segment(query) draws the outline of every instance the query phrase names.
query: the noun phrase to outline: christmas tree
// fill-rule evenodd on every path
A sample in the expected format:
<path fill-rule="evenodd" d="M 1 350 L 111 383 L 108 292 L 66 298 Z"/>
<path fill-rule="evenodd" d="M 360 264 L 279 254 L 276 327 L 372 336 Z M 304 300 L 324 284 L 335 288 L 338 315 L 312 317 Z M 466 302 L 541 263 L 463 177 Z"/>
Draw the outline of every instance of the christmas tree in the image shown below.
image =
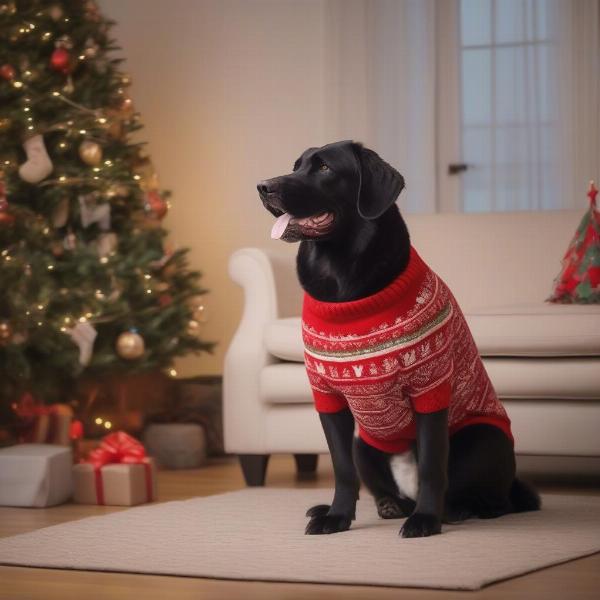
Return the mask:
<path fill-rule="evenodd" d="M 113 57 L 117 48 L 109 33 L 112 23 L 103 17 L 93 1 L 0 0 L 0 424 L 8 422 L 23 396 L 43 403 L 66 402 L 81 376 L 100 378 L 154 369 L 170 370 L 174 357 L 192 351 L 210 351 L 212 345 L 197 336 L 202 313 L 200 274 L 189 269 L 185 249 L 169 249 L 161 222 L 168 209 L 168 193 L 161 191 L 149 157 L 131 135 L 142 127 L 129 95 L 130 77 L 119 69 L 123 60 Z"/>
<path fill-rule="evenodd" d="M 589 206 L 563 258 L 561 271 L 555 280 L 553 293 L 548 301 L 560 303 L 600 303 L 600 211 L 597 205 L 596 197 L 598 192 L 592 180 L 588 192 Z"/>

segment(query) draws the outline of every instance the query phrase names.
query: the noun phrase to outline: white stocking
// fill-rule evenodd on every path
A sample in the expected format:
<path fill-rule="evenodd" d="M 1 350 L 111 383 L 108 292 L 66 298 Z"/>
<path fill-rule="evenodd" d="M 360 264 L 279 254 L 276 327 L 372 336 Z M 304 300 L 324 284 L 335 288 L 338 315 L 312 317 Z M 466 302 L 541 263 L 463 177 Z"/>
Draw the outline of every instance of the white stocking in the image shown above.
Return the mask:
<path fill-rule="evenodd" d="M 20 166 L 19 171 L 20 178 L 29 183 L 35 184 L 40 182 L 48 176 L 53 171 L 53 165 L 47 153 L 42 134 L 38 134 L 27 139 L 23 144 L 27 157 L 27 161 Z"/>

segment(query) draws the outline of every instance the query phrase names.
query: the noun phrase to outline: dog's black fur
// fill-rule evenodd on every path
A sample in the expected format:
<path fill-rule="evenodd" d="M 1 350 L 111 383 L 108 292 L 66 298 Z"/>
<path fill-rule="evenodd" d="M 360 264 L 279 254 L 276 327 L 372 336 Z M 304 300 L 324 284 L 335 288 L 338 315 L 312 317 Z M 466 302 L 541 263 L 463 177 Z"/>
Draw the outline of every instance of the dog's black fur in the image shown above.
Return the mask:
<path fill-rule="evenodd" d="M 420 537 L 440 533 L 442 521 L 455 522 L 469 517 L 490 518 L 513 512 L 540 509 L 539 496 L 531 487 L 515 478 L 515 460 L 512 444 L 503 432 L 491 425 L 474 425 L 465 427 L 449 438 L 447 410 L 416 415 L 416 453 L 419 485 L 416 502 L 404 496 L 393 477 L 390 466 L 391 455 L 370 446 L 358 438 L 353 440 L 354 420 L 349 408 L 336 413 L 321 413 L 320 417 L 334 465 L 335 492 L 332 504 L 315 506 L 308 510 L 307 534 L 332 533 L 347 530 L 354 518 L 360 480 L 374 496 L 379 514 L 382 518 L 408 517 L 401 530 L 402 537 Z M 404 185 L 404 178 L 374 152 L 355 142 L 345 141 L 306 150 L 296 162 L 292 173 L 261 182 L 257 187 L 264 206 L 276 217 L 286 212 L 299 219 L 328 212 L 333 214 L 333 224 L 318 233 L 290 223 L 282 239 L 301 242 L 297 258 L 297 270 L 301 285 L 310 295 L 321 301 L 346 302 L 369 296 L 384 288 L 402 273 L 408 264 L 410 249 L 409 233 L 395 202 Z"/>

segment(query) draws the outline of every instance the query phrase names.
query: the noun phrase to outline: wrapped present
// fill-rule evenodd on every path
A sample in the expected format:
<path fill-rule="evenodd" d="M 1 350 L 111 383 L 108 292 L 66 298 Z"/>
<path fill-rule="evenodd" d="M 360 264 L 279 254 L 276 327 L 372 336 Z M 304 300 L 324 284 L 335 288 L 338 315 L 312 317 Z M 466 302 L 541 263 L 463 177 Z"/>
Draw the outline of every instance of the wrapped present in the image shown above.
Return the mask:
<path fill-rule="evenodd" d="M 7 506 L 30 507 L 42 507 L 53 506 L 65 502 L 71 497 L 73 489 L 72 474 L 72 454 L 70 449 L 56 445 L 36 444 L 17 444 L 0 450 L 0 505 Z"/>
<path fill-rule="evenodd" d="M 104 437 L 98 448 L 90 452 L 87 458 L 73 467 L 74 489 L 74 502 L 88 504 L 130 506 L 156 500 L 156 470 L 153 458 L 147 457 L 143 445 L 136 439 L 123 432 L 119 431 Z"/>
<path fill-rule="evenodd" d="M 67 405 L 63 404 L 45 405 L 38 403 L 30 393 L 24 393 L 14 407 L 15 411 L 20 420 L 19 429 L 19 441 L 23 443 L 52 444 L 67 446 L 71 445 L 71 427 L 73 415 L 72 409 Z"/>

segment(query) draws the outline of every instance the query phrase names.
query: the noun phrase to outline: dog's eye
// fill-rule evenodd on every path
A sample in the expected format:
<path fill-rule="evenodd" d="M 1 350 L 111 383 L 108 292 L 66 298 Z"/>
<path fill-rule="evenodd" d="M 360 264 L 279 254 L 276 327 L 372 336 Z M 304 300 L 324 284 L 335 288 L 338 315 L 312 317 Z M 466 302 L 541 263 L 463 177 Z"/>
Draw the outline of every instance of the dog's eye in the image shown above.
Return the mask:
<path fill-rule="evenodd" d="M 319 170 L 322 172 L 326 172 L 330 170 L 329 166 L 327 164 L 323 163 L 320 164 Z"/>

